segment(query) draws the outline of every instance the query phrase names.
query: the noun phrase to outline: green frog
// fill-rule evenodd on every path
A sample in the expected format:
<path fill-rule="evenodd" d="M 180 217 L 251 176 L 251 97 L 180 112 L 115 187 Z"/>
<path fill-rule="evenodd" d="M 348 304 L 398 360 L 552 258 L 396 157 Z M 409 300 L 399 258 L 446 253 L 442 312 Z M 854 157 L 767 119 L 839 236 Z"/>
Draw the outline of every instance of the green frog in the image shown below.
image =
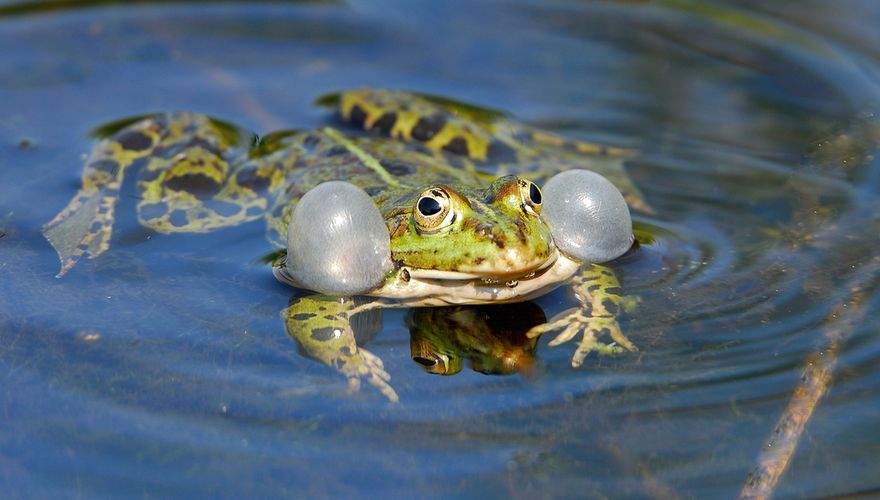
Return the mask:
<path fill-rule="evenodd" d="M 380 359 L 358 344 L 355 333 L 361 316 L 385 308 L 523 302 L 567 284 L 573 290 L 578 306 L 528 330 L 530 339 L 551 331 L 560 331 L 550 346 L 580 337 L 571 365 L 580 366 L 589 352 L 617 352 L 637 349 L 618 328 L 617 315 L 634 301 L 624 296 L 613 270 L 601 264 L 627 252 L 634 245 L 629 207 L 650 211 L 622 165 L 635 151 L 574 141 L 515 122 L 504 115 L 429 96 L 382 89 L 356 89 L 322 100 L 337 106 L 339 118 L 353 130 L 347 134 L 331 127 L 308 131 L 282 131 L 254 140 L 227 125 L 200 114 L 183 112 L 153 115 L 131 122 L 97 144 L 86 161 L 80 190 L 55 218 L 44 226 L 44 234 L 61 257 L 60 278 L 83 257 L 94 258 L 109 248 L 116 204 L 125 174 L 138 171 L 138 222 L 160 233 L 204 232 L 263 219 L 271 243 L 281 249 L 272 266 L 278 280 L 318 294 L 295 296 L 282 314 L 288 331 L 309 356 L 337 369 L 356 391 L 364 379 L 392 400 L 398 399 Z M 607 333 L 611 343 L 599 341 Z"/>

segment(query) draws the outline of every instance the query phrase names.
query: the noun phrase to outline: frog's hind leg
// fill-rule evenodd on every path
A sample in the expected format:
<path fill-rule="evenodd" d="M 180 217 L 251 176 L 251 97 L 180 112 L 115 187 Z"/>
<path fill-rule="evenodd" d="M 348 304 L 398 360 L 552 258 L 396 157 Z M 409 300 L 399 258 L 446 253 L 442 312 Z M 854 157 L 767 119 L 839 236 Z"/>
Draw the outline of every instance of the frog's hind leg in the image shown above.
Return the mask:
<path fill-rule="evenodd" d="M 227 133 L 205 116 L 191 113 L 174 113 L 158 115 L 136 122 L 97 144 L 86 161 L 81 188 L 68 205 L 51 221 L 44 226 L 43 232 L 58 253 L 61 263 L 60 277 L 68 271 L 84 256 L 94 258 L 109 248 L 115 209 L 126 170 L 134 165 L 140 169 L 138 214 L 142 224 L 161 232 L 204 231 L 260 218 L 267 203 L 262 195 L 254 194 L 268 188 L 270 181 L 262 176 L 261 167 L 248 162 L 230 167 L 226 157 L 235 155 L 233 134 Z"/>
<path fill-rule="evenodd" d="M 490 123 L 483 115 L 488 113 L 475 112 L 476 108 L 458 106 L 450 101 L 444 105 L 417 94 L 401 91 L 367 88 L 343 92 L 339 97 L 339 113 L 342 120 L 364 129 L 397 139 L 422 143 L 430 151 L 450 153 L 461 158 L 480 161 L 493 161 L 500 155 L 507 156 L 512 152 L 510 147 L 497 140 L 488 127 Z"/>
<path fill-rule="evenodd" d="M 80 258 L 86 255 L 92 258 L 102 253 L 109 247 L 115 208 L 126 169 L 135 162 L 151 154 L 161 139 L 162 127 L 153 117 L 132 124 L 111 137 L 101 141 L 96 145 L 86 161 L 82 177 L 82 186 L 71 201 L 49 222 L 43 227 L 43 233 L 58 253 L 61 263 L 61 268 L 57 276 L 62 276 L 73 267 Z"/>
<path fill-rule="evenodd" d="M 430 149 L 444 151 L 478 160 L 496 163 L 517 160 L 519 156 L 539 156 L 543 147 L 559 148 L 569 152 L 601 157 L 630 158 L 639 153 L 633 149 L 609 146 L 575 140 L 529 127 L 508 119 L 503 113 L 443 99 L 427 97 L 409 92 L 367 88 L 347 91 L 340 94 L 338 103 L 340 116 L 343 120 L 362 127 L 366 130 L 378 132 L 396 139 L 421 141 Z"/>

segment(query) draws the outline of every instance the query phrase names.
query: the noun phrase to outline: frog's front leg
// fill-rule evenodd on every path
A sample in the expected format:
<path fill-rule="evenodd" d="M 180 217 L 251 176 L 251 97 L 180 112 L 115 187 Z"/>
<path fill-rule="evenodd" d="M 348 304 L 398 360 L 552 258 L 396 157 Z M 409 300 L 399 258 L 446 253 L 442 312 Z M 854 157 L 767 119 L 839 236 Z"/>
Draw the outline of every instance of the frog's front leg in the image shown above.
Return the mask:
<path fill-rule="evenodd" d="M 334 368 L 348 379 L 350 391 L 359 391 L 361 380 L 365 379 L 391 401 L 398 402 L 398 396 L 389 383 L 391 377 L 385 370 L 381 359 L 358 345 L 355 335 L 359 321 L 366 320 L 368 315 L 357 316 L 367 311 L 374 311 L 390 305 L 385 301 L 374 299 L 361 303 L 350 297 L 336 297 L 324 295 L 311 295 L 294 299 L 282 313 L 288 334 L 297 341 L 307 356 Z"/>
<path fill-rule="evenodd" d="M 535 337 L 554 330 L 562 330 L 548 345 L 555 346 L 571 340 L 582 332 L 582 337 L 575 353 L 572 358 L 572 367 L 579 367 L 587 355 L 592 351 L 605 354 L 622 352 L 623 350 L 636 351 L 637 347 L 623 334 L 618 323 L 617 316 L 635 303 L 635 299 L 622 296 L 619 282 L 612 269 L 596 264 L 585 264 L 572 279 L 572 288 L 579 306 L 565 311 L 545 324 L 534 327 L 528 333 L 529 337 Z M 597 339 L 606 331 L 614 342 L 608 344 L 602 343 Z"/>

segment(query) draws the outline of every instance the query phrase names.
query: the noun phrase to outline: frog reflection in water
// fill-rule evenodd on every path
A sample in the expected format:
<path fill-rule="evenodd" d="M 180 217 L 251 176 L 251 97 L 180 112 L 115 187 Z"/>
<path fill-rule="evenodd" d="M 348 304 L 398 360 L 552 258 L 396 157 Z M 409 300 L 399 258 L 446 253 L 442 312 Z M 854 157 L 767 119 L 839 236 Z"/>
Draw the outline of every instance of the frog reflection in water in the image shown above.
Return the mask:
<path fill-rule="evenodd" d="M 578 367 L 590 351 L 635 350 L 635 346 L 621 333 L 616 317 L 626 304 L 613 271 L 599 264 L 619 257 L 634 244 L 628 207 L 648 209 L 622 168 L 632 151 L 564 139 L 469 106 L 398 91 L 362 89 L 342 93 L 335 98 L 341 120 L 368 133 L 347 136 L 334 129 L 272 133 L 254 145 L 219 122 L 195 113 L 160 114 L 133 122 L 97 144 L 86 161 L 81 189 L 64 209 L 44 227 L 44 234 L 60 255 L 62 276 L 84 256 L 94 258 L 109 248 L 115 207 L 125 173 L 138 171 L 138 220 L 145 226 L 161 233 L 204 232 L 262 219 L 267 223 L 269 241 L 287 252 L 273 263 L 273 273 L 280 281 L 320 293 L 294 298 L 283 313 L 288 331 L 310 357 L 332 366 L 347 377 L 353 391 L 366 379 L 390 399 L 398 399 L 380 360 L 357 343 L 352 327 L 361 313 L 382 308 L 523 302 L 565 284 L 572 288 L 578 306 L 527 332 L 533 338 L 550 331 L 560 331 L 551 346 L 580 337 L 571 363 Z M 598 341 L 607 332 L 611 344 Z"/>
<path fill-rule="evenodd" d="M 459 373 L 465 360 L 469 361 L 473 370 L 489 375 L 528 374 L 534 369 L 537 337 L 527 335 L 530 329 L 547 322 L 542 308 L 531 302 L 493 306 L 464 306 L 429 308 L 414 308 L 406 315 L 411 337 L 410 342 L 412 359 L 430 373 L 444 375 L 453 375 Z"/>

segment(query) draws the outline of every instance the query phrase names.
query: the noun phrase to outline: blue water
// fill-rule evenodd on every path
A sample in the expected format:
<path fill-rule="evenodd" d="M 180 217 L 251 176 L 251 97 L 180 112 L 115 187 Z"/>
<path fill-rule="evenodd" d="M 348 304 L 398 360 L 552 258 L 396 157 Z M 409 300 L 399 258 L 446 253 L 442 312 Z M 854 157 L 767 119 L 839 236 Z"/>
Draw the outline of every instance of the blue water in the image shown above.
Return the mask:
<path fill-rule="evenodd" d="M 811 353 L 825 350 L 829 330 L 843 331 L 842 347 L 828 393 L 820 402 L 776 491 L 778 498 L 880 493 L 880 395 L 877 253 L 880 128 L 875 115 L 880 98 L 880 5 L 871 1 L 802 2 L 467 2 L 7 2 L 0 6 L 0 491 L 7 497 L 361 496 L 426 497 L 731 497 L 737 495 L 787 404 Z M 626 294 L 641 297 L 640 307 L 620 322 L 640 352 L 613 357 L 590 357 L 579 370 L 569 367 L 574 346 L 538 344 L 536 369 L 525 375 L 489 376 L 467 369 L 452 377 L 429 376 L 411 359 L 406 310 L 385 311 L 381 330 L 364 345 L 383 360 L 401 402 L 392 404 L 367 384 L 351 395 L 343 376 L 300 355 L 279 317 L 294 291 L 276 282 L 260 259 L 270 249 L 260 223 L 199 235 L 159 235 L 137 225 L 134 186 L 124 187 L 110 250 L 57 280 L 58 259 L 39 231 L 74 195 L 92 131 L 113 121 L 159 111 L 194 110 L 257 132 L 323 126 L 329 116 L 311 102 L 327 93 L 361 85 L 409 89 L 510 112 L 526 122 L 581 139 L 639 148 L 628 169 L 656 213 L 635 218 L 650 240 L 617 266 Z M 862 288 L 856 320 L 837 321 L 831 309 L 851 299 L 854 284 Z M 572 304 L 561 290 L 536 301 L 549 318 Z"/>

